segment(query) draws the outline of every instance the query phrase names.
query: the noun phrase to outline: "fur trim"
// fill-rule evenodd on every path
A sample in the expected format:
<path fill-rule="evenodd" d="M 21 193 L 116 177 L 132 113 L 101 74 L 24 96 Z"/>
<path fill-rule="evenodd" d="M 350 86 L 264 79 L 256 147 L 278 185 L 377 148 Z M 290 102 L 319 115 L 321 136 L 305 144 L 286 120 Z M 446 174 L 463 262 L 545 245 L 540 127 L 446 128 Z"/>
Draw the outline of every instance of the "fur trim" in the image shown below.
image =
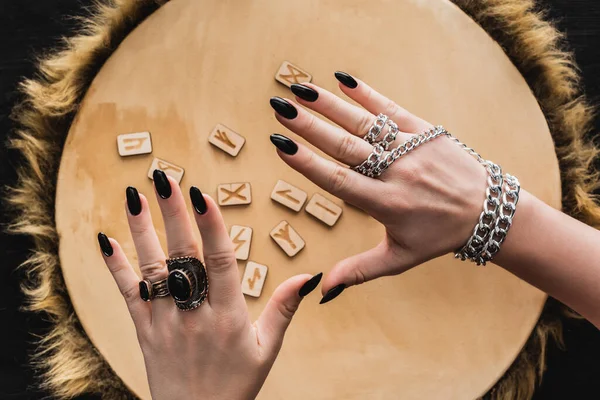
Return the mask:
<path fill-rule="evenodd" d="M 33 254 L 21 267 L 28 273 L 23 288 L 28 300 L 25 310 L 43 313 L 52 323 L 51 331 L 40 340 L 32 361 L 40 377 L 40 386 L 61 400 L 87 393 L 100 393 L 104 399 L 125 399 L 134 397 L 87 338 L 72 307 L 60 270 L 54 217 L 54 204 L 57 172 L 63 145 L 70 125 L 82 98 L 97 71 L 130 31 L 167 0 L 107 0 L 94 5 L 91 17 L 82 19 L 81 34 L 65 40 L 63 49 L 39 60 L 37 77 L 23 81 L 21 88 L 26 100 L 14 109 L 13 117 L 19 127 L 9 144 L 23 155 L 24 163 L 18 172 L 19 180 L 15 187 L 9 189 L 8 202 L 19 215 L 9 228 L 10 232 L 30 236 L 34 242 Z M 528 82 L 548 121 L 555 144 L 561 171 L 564 212 L 590 225 L 600 229 L 600 208 L 591 193 L 598 187 L 598 175 L 592 168 L 599 151 L 585 138 L 590 129 L 593 111 L 583 96 L 579 84 L 579 76 L 571 54 L 564 50 L 564 38 L 537 9 L 534 0 L 452 0 L 478 23 L 501 45 Z M 541 380 L 545 367 L 545 351 L 548 339 L 562 344 L 561 316 L 564 307 L 550 298 L 524 349 L 504 376 L 487 395 L 495 399 L 530 399 L 536 386 Z"/>
<path fill-rule="evenodd" d="M 54 218 L 54 204 L 57 174 L 62 150 L 69 128 L 82 98 L 97 72 L 129 32 L 167 0 L 113 0 L 93 5 L 90 17 L 81 19 L 81 33 L 71 38 L 64 39 L 62 49 L 38 60 L 38 75 L 33 79 L 24 80 L 20 87 L 25 99 L 12 113 L 19 129 L 8 145 L 20 152 L 24 161 L 18 172 L 18 185 L 8 191 L 7 201 L 19 217 L 9 227 L 9 232 L 30 236 L 34 243 L 32 254 L 21 267 L 26 271 L 27 278 L 22 287 L 27 299 L 25 310 L 43 313 L 52 326 L 47 335 L 39 339 L 37 351 L 32 356 L 32 364 L 39 374 L 39 387 L 60 399 L 72 398 L 85 393 L 100 393 L 104 399 L 124 399 L 133 398 L 121 380 L 111 369 L 86 336 L 72 307 L 59 266 L 58 241 Z"/>

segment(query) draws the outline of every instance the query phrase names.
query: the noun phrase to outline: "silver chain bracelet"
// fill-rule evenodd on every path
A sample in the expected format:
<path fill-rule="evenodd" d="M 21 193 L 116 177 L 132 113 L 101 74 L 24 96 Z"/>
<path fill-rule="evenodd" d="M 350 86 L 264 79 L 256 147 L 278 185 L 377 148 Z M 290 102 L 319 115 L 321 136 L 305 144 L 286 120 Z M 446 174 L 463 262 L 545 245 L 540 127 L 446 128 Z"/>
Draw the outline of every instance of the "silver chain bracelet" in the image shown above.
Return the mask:
<path fill-rule="evenodd" d="M 474 150 L 450 135 L 452 140 L 475 158 L 489 170 L 488 186 L 484 203 L 484 209 L 474 230 L 473 234 L 465 245 L 455 253 L 455 258 L 459 258 L 464 261 L 468 259 L 479 265 L 485 265 L 499 252 L 501 244 L 503 243 L 512 224 L 512 220 L 516 211 L 520 190 L 520 184 L 517 178 L 507 173 L 503 178 L 501 167 L 484 159 Z M 488 209 L 493 206 L 493 210 Z"/>

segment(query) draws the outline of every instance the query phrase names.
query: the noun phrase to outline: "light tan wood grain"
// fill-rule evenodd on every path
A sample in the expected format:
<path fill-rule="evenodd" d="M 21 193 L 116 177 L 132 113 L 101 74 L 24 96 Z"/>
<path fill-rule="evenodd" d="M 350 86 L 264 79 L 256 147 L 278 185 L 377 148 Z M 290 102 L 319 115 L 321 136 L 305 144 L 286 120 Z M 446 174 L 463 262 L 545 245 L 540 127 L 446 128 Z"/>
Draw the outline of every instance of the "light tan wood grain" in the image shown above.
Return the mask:
<path fill-rule="evenodd" d="M 227 183 L 218 185 L 217 192 L 218 204 L 221 206 L 229 206 L 246 205 L 252 203 L 251 184 L 248 182 L 243 182 L 241 183 Z"/>
<path fill-rule="evenodd" d="M 245 138 L 236 132 L 222 124 L 217 124 L 210 134 L 208 139 L 210 143 L 230 155 L 235 157 L 239 154 L 245 142 Z"/>
<path fill-rule="evenodd" d="M 160 169 L 167 175 L 173 177 L 179 184 L 183 177 L 185 170 L 181 167 L 165 160 L 154 157 L 149 169 L 147 175 L 149 179 L 153 180 L 153 174 L 156 169 Z"/>
<path fill-rule="evenodd" d="M 340 69 L 359 77 L 417 115 L 445 127 L 484 156 L 518 177 L 524 188 L 557 208 L 561 197 L 558 165 L 545 118 L 525 81 L 496 43 L 458 8 L 444 0 L 304 0 L 300 3 L 270 0 L 173 0 L 141 24 L 118 48 L 97 75 L 82 104 L 66 141 L 59 173 L 56 203 L 56 221 L 60 239 L 60 258 L 64 277 L 76 312 L 90 340 L 124 382 L 142 399 L 150 399 L 142 356 L 126 306 L 97 248 L 96 233 L 101 230 L 118 240 L 134 266 L 138 263 L 124 211 L 125 188 L 131 184 L 147 196 L 160 241 L 166 246 L 165 232 L 150 180 L 145 177 L 153 156 L 120 157 L 114 146 L 118 133 L 152 131 L 154 153 L 187 169 L 181 186 L 192 215 L 187 192 L 192 184 L 213 195 L 219 183 L 251 182 L 254 200 L 251 205 L 221 208 L 226 223 L 253 227 L 252 260 L 270 267 L 260 298 L 246 298 L 252 320 L 257 317 L 279 283 L 296 274 L 327 272 L 340 260 L 377 245 L 385 234 L 380 224 L 362 212 L 330 196 L 282 162 L 268 138 L 275 131 L 306 143 L 277 123 L 267 100 L 273 95 L 291 97 L 289 90 L 272 78 L 283 60 L 291 60 L 313 75 L 313 82 L 343 97 L 332 72 Z M 319 289 L 305 298 L 286 335 L 282 350 L 261 392 L 260 399 L 472 399 L 484 393 L 508 368 L 534 328 L 546 296 L 495 265 L 480 269 L 445 256 L 396 277 L 388 277 L 351 288 L 327 305 L 319 305 Z M 293 213 L 269 199 L 275 182 L 280 179 L 311 193 L 322 193 L 344 207 L 343 216 L 332 229 L 303 212 Z M 245 134 L 247 144 L 235 159 L 207 143 L 210 130 L 223 121 Z M 285 219 L 307 240 L 307 248 L 291 259 L 268 237 L 271 228 Z M 246 262 L 240 262 L 240 278 Z"/>
<path fill-rule="evenodd" d="M 343 211 L 342 207 L 336 204 L 319 193 L 315 193 L 311 198 L 305 208 L 306 212 L 310 214 L 325 224 L 331 226 L 335 225 L 341 216 Z"/>
<path fill-rule="evenodd" d="M 128 156 L 152 153 L 152 148 L 151 137 L 150 132 L 141 132 L 137 133 L 122 134 L 117 136 L 118 151 L 121 156 Z"/>
<path fill-rule="evenodd" d="M 234 248 L 236 259 L 241 260 L 246 260 L 248 259 L 251 246 L 252 235 L 253 231 L 252 228 L 244 226 L 233 225 L 230 230 L 230 237 L 234 245 Z"/>
<path fill-rule="evenodd" d="M 275 79 L 282 84 L 290 88 L 292 84 L 298 84 L 311 82 L 312 76 L 301 68 L 287 61 L 283 61 L 275 76 Z"/>
<path fill-rule="evenodd" d="M 301 210 L 307 198 L 307 193 L 296 187 L 282 180 L 278 180 L 276 184 L 271 193 L 271 199 L 297 212 Z"/>
<path fill-rule="evenodd" d="M 258 298 L 261 295 L 266 278 L 267 277 L 268 267 L 264 265 L 251 261 L 247 261 L 245 269 L 244 274 L 242 278 L 242 292 L 247 295 Z"/>
<path fill-rule="evenodd" d="M 301 251 L 305 246 L 305 242 L 299 234 L 291 226 L 287 221 L 282 221 L 270 231 L 270 236 L 288 256 L 293 257 Z"/>

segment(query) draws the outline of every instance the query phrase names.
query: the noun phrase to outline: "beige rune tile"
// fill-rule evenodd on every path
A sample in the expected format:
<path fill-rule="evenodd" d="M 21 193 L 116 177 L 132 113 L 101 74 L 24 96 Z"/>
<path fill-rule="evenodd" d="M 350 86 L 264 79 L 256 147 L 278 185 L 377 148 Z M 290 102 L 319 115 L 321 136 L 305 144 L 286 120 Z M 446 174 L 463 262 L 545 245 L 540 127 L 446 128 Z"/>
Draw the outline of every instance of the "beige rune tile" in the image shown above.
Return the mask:
<path fill-rule="evenodd" d="M 307 198 L 307 193 L 296 187 L 280 179 L 276 184 L 271 194 L 271 199 L 297 212 L 301 209 L 305 202 Z"/>
<path fill-rule="evenodd" d="M 285 60 L 281 65 L 275 76 L 275 79 L 282 84 L 290 88 L 292 84 L 298 84 L 311 82 L 312 78 L 310 74 L 299 67 Z"/>
<path fill-rule="evenodd" d="M 243 205 L 250 204 L 252 200 L 251 189 L 251 185 L 247 181 L 242 183 L 232 183 L 222 184 L 218 185 L 217 190 L 218 205 L 224 206 Z"/>
<path fill-rule="evenodd" d="M 217 124 L 210 134 L 209 137 L 209 142 L 218 148 L 232 156 L 236 157 L 245 143 L 245 138 L 239 134 L 222 124 Z"/>
<path fill-rule="evenodd" d="M 323 196 L 317 193 L 315 193 L 309 201 L 305 209 L 308 213 L 312 215 L 327 225 L 332 226 L 337 222 L 342 213 L 342 208 L 336 204 L 327 199 Z"/>
<path fill-rule="evenodd" d="M 137 133 L 122 134 L 117 136 L 117 141 L 119 155 L 123 157 L 142 154 L 147 154 L 152 153 L 152 145 L 150 132 L 141 132 Z"/>
<path fill-rule="evenodd" d="M 256 297 L 260 297 L 264 284 L 268 270 L 267 266 L 256 263 L 252 261 L 248 261 L 246 265 L 245 271 L 242 280 L 242 292 L 249 296 Z"/>
<path fill-rule="evenodd" d="M 244 226 L 233 225 L 230 230 L 230 237 L 234 245 L 234 248 L 236 259 L 241 260 L 247 260 L 249 256 L 250 246 L 251 246 L 252 234 L 253 233 L 252 228 Z"/>
<path fill-rule="evenodd" d="M 269 233 L 272 238 L 282 249 L 288 256 L 293 257 L 305 247 L 305 242 L 300 236 L 291 226 L 287 221 L 282 221 Z"/>
<path fill-rule="evenodd" d="M 162 170 L 165 174 L 170 176 L 174 178 L 178 183 L 180 183 L 185 172 L 183 168 L 178 166 L 174 164 L 161 159 L 155 157 L 153 160 L 148 172 L 148 177 L 153 180 L 153 174 L 154 170 L 158 169 Z"/>

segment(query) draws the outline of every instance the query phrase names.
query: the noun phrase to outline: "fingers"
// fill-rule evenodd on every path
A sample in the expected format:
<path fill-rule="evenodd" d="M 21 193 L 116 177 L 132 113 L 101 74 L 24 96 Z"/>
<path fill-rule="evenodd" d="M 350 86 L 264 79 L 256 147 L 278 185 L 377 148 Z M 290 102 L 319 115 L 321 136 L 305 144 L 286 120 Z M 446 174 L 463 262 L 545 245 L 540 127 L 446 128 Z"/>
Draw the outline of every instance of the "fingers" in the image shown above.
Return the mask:
<path fill-rule="evenodd" d="M 332 157 L 348 165 L 353 166 L 357 165 L 364 161 L 371 153 L 374 149 L 367 142 L 356 136 L 349 134 L 344 130 L 318 118 L 301 107 L 297 107 L 293 102 L 277 97 L 271 98 L 271 104 L 276 112 L 276 117 L 280 123 L 292 131 L 296 133 Z M 370 123 L 374 120 L 369 113 L 363 110 L 360 113 Z M 348 115 L 355 115 L 346 109 L 342 114 Z M 315 102 L 320 103 L 327 102 L 327 99 L 323 100 L 320 98 Z M 338 98 L 339 102 L 350 105 Z M 357 107 L 354 108 L 361 110 Z"/>
<path fill-rule="evenodd" d="M 368 178 L 358 173 L 320 156 L 302 144 L 298 144 L 283 135 L 273 134 L 270 139 L 278 149 L 279 156 L 289 165 L 328 192 L 364 210 L 371 210 L 376 202 L 376 196 L 382 189 L 383 182 L 375 179 Z"/>
<path fill-rule="evenodd" d="M 162 249 L 154 227 L 147 199 L 144 195 L 139 194 L 137 190 L 132 187 L 128 187 L 126 191 L 127 203 L 127 209 L 126 213 L 133 241 L 137 252 L 139 265 L 143 278 L 154 282 L 166 278 L 168 274 L 167 268 L 165 262 L 166 257 Z"/>
<path fill-rule="evenodd" d="M 181 257 L 199 257 L 198 245 L 193 236 L 192 226 L 189 218 L 187 208 L 180 187 L 174 179 L 168 176 L 162 171 L 158 169 L 154 171 L 153 176 L 156 194 L 163 218 L 167 239 L 168 255 L 170 258 Z"/>
<path fill-rule="evenodd" d="M 107 238 L 103 233 L 98 233 L 98 239 L 103 255 L 104 260 L 116 283 L 126 303 L 131 316 L 137 330 L 146 329 L 151 325 L 151 305 L 140 298 L 139 291 L 139 278 L 128 261 L 121 247 L 116 240 Z"/>
<path fill-rule="evenodd" d="M 390 117 L 398 126 L 401 131 L 413 133 L 419 133 L 430 128 L 431 124 L 417 117 L 398 105 L 393 101 L 384 96 L 363 82 L 343 72 L 336 72 L 335 75 L 340 83 L 339 87 L 346 95 L 358 103 L 371 113 L 375 115 L 382 113 Z"/>
<path fill-rule="evenodd" d="M 313 277 L 307 274 L 303 274 L 288 279 L 278 286 L 256 323 L 256 327 L 260 345 L 265 348 L 265 354 L 269 357 L 275 357 L 281 347 L 285 332 L 289 325 L 303 298 L 307 293 L 303 288 L 311 286 L 313 290 L 320 279 L 320 274 Z"/>
<path fill-rule="evenodd" d="M 321 114 L 353 135 L 357 136 L 362 139 L 369 131 L 374 124 L 380 112 L 374 113 L 369 112 L 363 108 L 353 105 L 330 92 L 313 84 L 305 84 L 301 85 L 292 85 L 292 90 L 297 96 L 299 103 Z M 308 88 L 318 95 L 317 100 L 309 101 L 306 100 L 305 89 Z M 399 132 L 397 136 L 398 140 L 404 141 L 411 137 L 407 133 Z M 387 132 L 387 128 L 383 127 L 377 140 L 381 140 Z M 363 140 L 362 142 L 366 144 L 369 150 L 369 155 L 373 148 Z M 301 133 L 297 133 L 304 137 Z M 364 161 L 364 157 L 360 161 Z"/>
<path fill-rule="evenodd" d="M 387 242 L 388 241 L 384 241 L 377 246 L 365 252 L 355 255 L 344 260 L 335 265 L 324 280 L 322 287 L 322 291 L 324 295 L 321 303 L 325 303 L 331 300 L 341 293 L 343 289 L 354 285 L 358 285 L 382 276 L 399 274 L 404 271 L 402 256 L 392 251 Z"/>
<path fill-rule="evenodd" d="M 210 284 L 209 299 L 210 303 L 213 308 L 231 309 L 235 304 L 243 304 L 244 300 L 241 290 L 239 273 L 233 245 L 219 209 L 213 199 L 208 196 L 202 194 L 198 188 L 191 186 L 190 195 L 195 212 L 194 216 L 202 238 L 204 259 Z"/>

